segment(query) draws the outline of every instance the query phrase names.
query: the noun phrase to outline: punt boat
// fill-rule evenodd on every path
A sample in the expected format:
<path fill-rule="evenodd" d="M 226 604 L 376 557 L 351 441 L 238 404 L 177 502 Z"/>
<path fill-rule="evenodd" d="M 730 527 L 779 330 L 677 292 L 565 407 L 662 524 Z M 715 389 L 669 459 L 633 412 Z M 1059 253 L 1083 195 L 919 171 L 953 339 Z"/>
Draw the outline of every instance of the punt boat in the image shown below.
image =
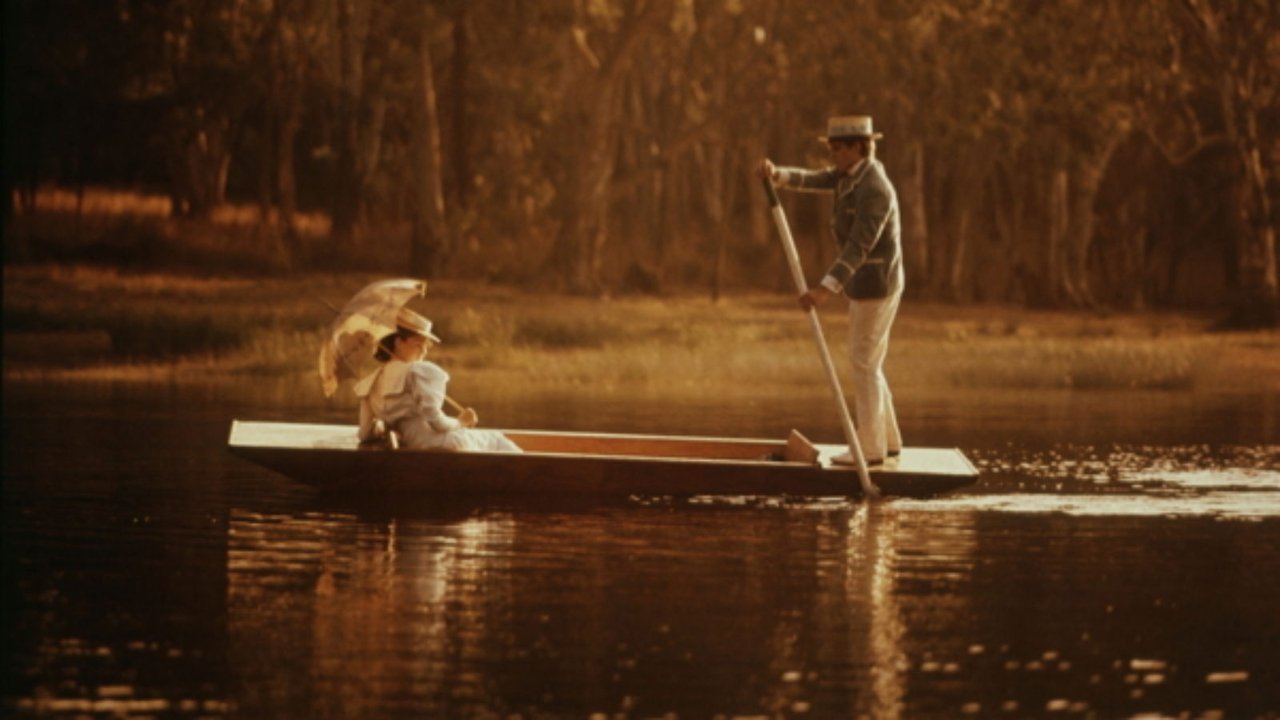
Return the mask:
<path fill-rule="evenodd" d="M 832 458 L 848 449 L 844 445 L 812 444 L 795 431 L 785 440 L 518 430 L 501 430 L 525 451 L 520 454 L 373 448 L 360 446 L 355 425 L 289 423 L 233 420 L 227 448 L 236 455 L 295 480 L 328 491 L 367 491 L 398 494 L 573 497 L 578 496 L 700 496 L 707 495 L 858 496 L 862 494 L 854 467 L 832 463 Z M 885 496 L 929 497 L 975 483 L 979 473 L 962 452 L 949 448 L 904 448 L 902 453 L 870 468 L 871 478 Z"/>

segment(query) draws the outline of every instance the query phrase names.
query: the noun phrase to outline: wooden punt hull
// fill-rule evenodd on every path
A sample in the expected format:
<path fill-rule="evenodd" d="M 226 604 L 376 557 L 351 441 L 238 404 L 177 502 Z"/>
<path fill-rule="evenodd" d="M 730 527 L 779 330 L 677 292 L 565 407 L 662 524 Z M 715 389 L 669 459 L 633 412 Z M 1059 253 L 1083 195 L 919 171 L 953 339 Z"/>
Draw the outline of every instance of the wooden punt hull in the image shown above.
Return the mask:
<path fill-rule="evenodd" d="M 775 440 L 503 430 L 525 450 L 524 454 L 366 449 L 358 448 L 355 426 L 244 421 L 233 420 L 228 445 L 232 453 L 298 481 L 327 490 L 450 495 L 531 495 L 554 496 L 608 495 L 670 496 L 731 495 L 855 496 L 861 495 L 856 472 L 850 467 L 833 465 L 830 459 L 847 448 L 837 445 L 818 445 L 818 463 L 780 461 L 787 443 Z M 872 479 L 886 496 L 924 497 L 942 493 L 976 482 L 978 472 L 960 450 L 941 448 L 905 448 L 901 455 L 871 469 Z"/>

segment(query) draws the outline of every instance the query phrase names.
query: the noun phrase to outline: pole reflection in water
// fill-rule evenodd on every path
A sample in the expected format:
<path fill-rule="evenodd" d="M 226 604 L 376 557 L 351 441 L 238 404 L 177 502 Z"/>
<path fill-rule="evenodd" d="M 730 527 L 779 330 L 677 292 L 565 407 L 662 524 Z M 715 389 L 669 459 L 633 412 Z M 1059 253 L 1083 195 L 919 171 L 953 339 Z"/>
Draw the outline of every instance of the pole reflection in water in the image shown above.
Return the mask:
<path fill-rule="evenodd" d="M 848 578 L 863 585 L 850 588 L 850 593 L 867 597 L 870 618 L 866 643 L 872 663 L 867 686 L 871 691 L 866 701 L 858 704 L 859 714 L 879 718 L 909 717 L 920 711 L 955 711 L 955 706 L 908 708 L 906 700 L 913 677 L 926 685 L 956 675 L 960 663 L 948 657 L 951 650 L 936 641 L 947 638 L 946 628 L 959 627 L 973 613 L 971 593 L 962 585 L 971 574 L 976 544 L 970 515 L 953 515 L 940 522 L 926 523 L 921 516 L 901 512 L 894 504 L 874 503 L 861 505 L 852 512 L 849 522 Z M 973 710 L 974 704 L 966 701 L 963 706 Z"/>
<path fill-rule="evenodd" d="M 851 577 L 865 576 L 869 582 L 868 595 L 870 601 L 871 619 L 868 645 L 873 662 L 871 681 L 871 704 L 864 711 L 873 717 L 892 719 L 902 717 L 905 677 L 910 664 L 902 648 L 904 629 L 894 593 L 893 543 L 897 530 L 894 515 L 882 516 L 880 508 L 865 504 L 856 510 L 850 522 L 851 540 L 860 536 L 863 541 L 851 544 L 848 553 Z M 869 572 L 858 573 L 858 568 L 868 568 Z"/>

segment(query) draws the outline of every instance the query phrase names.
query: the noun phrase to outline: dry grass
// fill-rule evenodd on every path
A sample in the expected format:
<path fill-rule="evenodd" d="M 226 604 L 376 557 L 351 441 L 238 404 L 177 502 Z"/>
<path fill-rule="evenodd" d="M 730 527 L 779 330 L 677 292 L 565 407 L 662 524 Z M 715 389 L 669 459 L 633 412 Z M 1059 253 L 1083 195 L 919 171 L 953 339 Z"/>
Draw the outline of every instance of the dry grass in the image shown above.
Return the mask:
<path fill-rule="evenodd" d="M 42 188 L 36 195 L 36 207 L 39 211 L 72 215 L 78 212 L 88 218 L 147 218 L 167 221 L 172 216 L 172 202 L 169 196 L 93 187 L 86 189 L 82 198 L 69 190 L 58 188 Z M 255 227 L 263 223 L 264 218 L 259 207 L 253 205 L 228 203 L 214 210 L 208 221 L 216 226 L 239 227 Z M 295 225 L 301 233 L 308 235 L 323 235 L 328 233 L 330 224 L 328 217 L 320 213 L 298 213 L 295 217 Z M 270 222 L 277 220 L 274 215 L 265 219 Z"/>
<path fill-rule="evenodd" d="M 326 251 L 330 224 L 326 215 L 301 213 L 293 217 L 298 236 L 297 248 L 289 250 L 275 214 L 264 218 L 259 206 L 248 204 L 228 204 L 215 210 L 209 219 L 196 220 L 171 217 L 171 200 L 166 196 L 88 187 L 81 198 L 71 191 L 45 187 L 37 193 L 34 208 L 19 208 L 5 230 L 6 258 L 31 263 L 92 264 L 103 268 L 124 267 L 196 274 L 276 274 Z M 345 262 L 346 258 L 335 258 L 334 262 Z"/>
<path fill-rule="evenodd" d="M 445 341 L 435 356 L 467 384 L 540 390 L 579 388 L 602 392 L 711 396 L 823 387 L 823 375 L 804 319 L 785 294 L 740 295 L 715 304 L 701 297 L 594 299 L 533 294 L 510 288 L 448 281 L 430 284 L 427 297 L 412 304 L 433 319 Z M 264 280 L 126 273 L 81 267 L 6 267 L 4 296 L 6 379 L 48 377 L 141 380 L 240 382 L 249 377 L 293 378 L 301 385 L 313 385 L 317 348 L 332 312 L 374 275 L 326 275 Z M 899 392 L 935 392 L 958 388 L 1191 390 L 1198 389 L 1280 392 L 1280 332 L 1210 334 L 1208 318 L 1173 314 L 1102 317 L 996 308 L 957 308 L 907 303 L 896 327 L 888 365 L 891 381 Z M 833 304 L 821 315 L 834 354 L 844 356 L 844 314 Z"/>

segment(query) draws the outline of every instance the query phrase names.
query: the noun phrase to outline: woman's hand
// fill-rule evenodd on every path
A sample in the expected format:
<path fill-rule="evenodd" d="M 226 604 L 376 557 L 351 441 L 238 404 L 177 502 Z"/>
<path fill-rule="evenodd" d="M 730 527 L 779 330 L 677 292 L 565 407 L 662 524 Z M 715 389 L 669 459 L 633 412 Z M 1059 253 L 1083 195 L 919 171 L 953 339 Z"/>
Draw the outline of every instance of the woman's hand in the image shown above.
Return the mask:
<path fill-rule="evenodd" d="M 462 410 L 458 416 L 459 422 L 465 427 L 470 428 L 475 427 L 478 423 L 478 416 L 476 412 L 473 408 L 468 407 Z"/>

